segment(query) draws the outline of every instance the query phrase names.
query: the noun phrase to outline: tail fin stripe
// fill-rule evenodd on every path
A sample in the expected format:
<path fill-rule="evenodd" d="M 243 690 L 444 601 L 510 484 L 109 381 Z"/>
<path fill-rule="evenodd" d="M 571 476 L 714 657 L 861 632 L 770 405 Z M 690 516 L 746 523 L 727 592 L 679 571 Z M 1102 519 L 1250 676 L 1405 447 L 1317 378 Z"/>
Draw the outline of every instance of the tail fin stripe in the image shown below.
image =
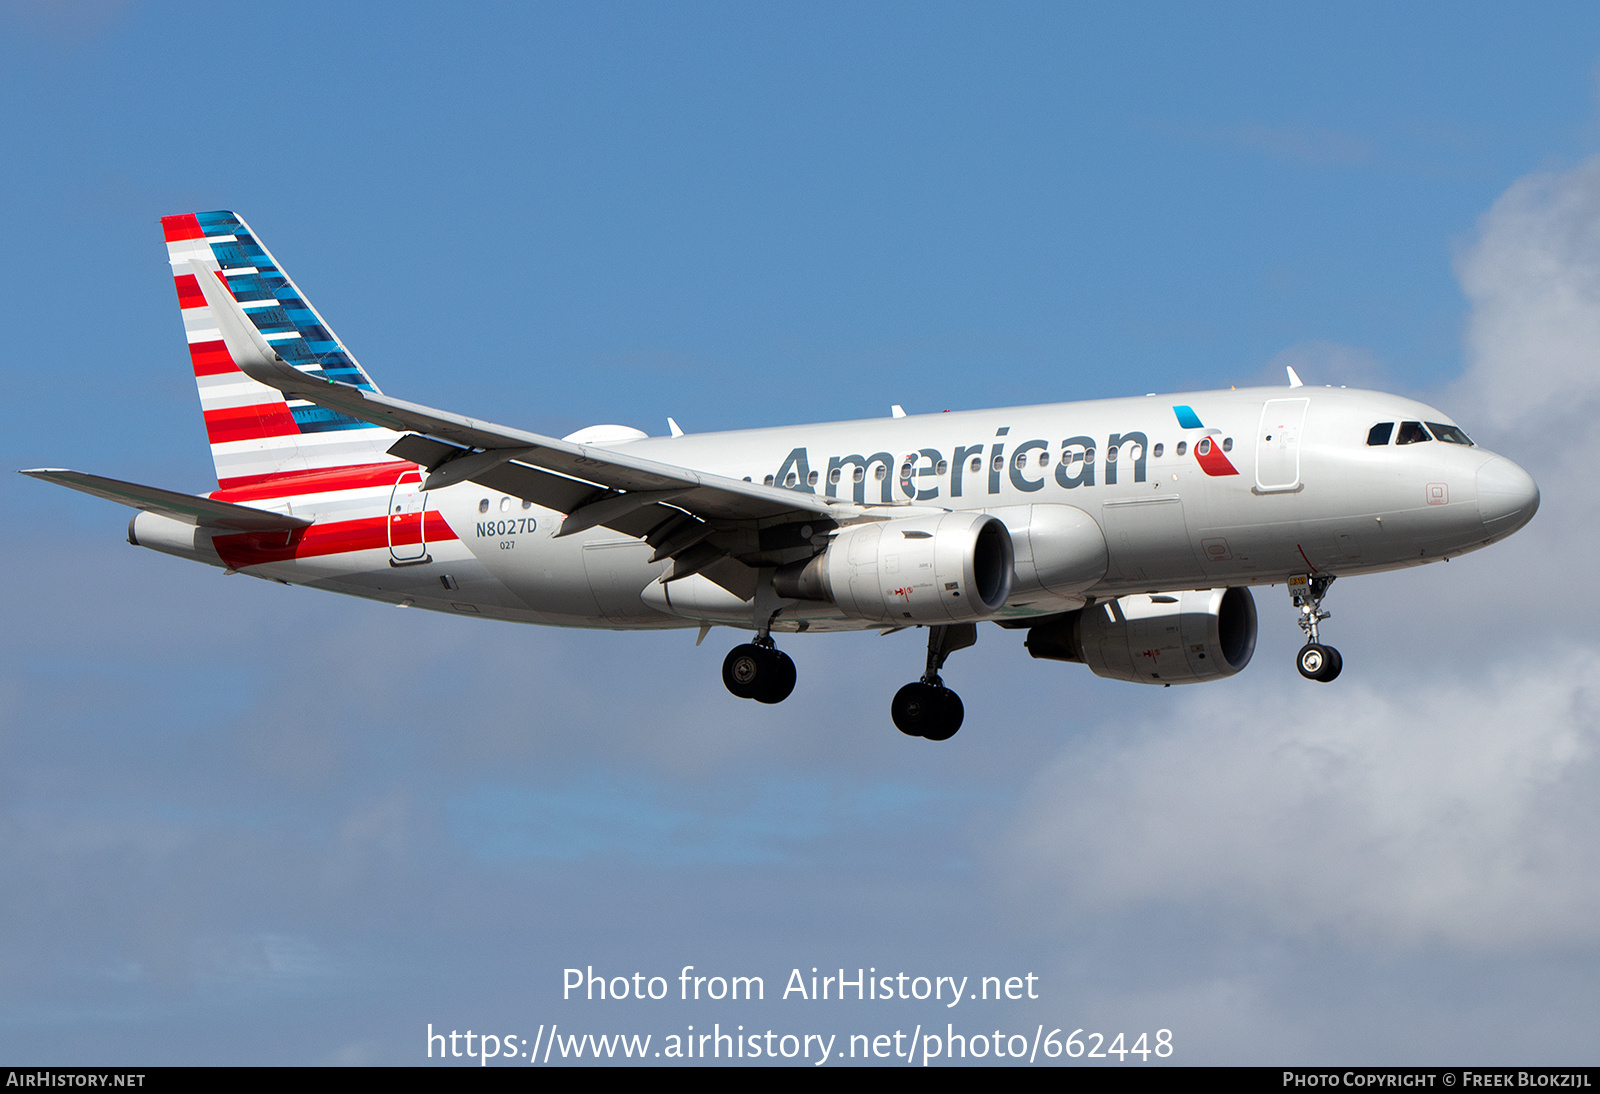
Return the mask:
<path fill-rule="evenodd" d="M 297 473 L 249 476 L 241 476 L 223 481 L 212 496 L 220 500 L 244 501 L 327 493 L 337 491 L 392 487 L 401 472 L 418 470 L 417 465 L 408 462 L 392 460 L 384 463 L 338 466 Z"/>
<path fill-rule="evenodd" d="M 205 306 L 205 301 L 195 278 L 192 274 L 181 274 L 174 279 L 180 304 L 180 308 L 186 310 Z"/>
<path fill-rule="evenodd" d="M 223 342 L 219 339 L 214 341 L 191 343 L 189 347 L 194 372 L 197 378 L 228 373 L 243 375 L 234 364 Z"/>
<path fill-rule="evenodd" d="M 206 411 L 204 415 L 209 440 L 213 444 L 299 434 L 299 428 L 293 417 L 281 409 L 270 404 L 254 404 L 244 406 Z"/>
<path fill-rule="evenodd" d="M 161 218 L 165 240 L 169 243 L 189 239 L 204 238 L 204 233 L 195 214 L 184 214 Z"/>

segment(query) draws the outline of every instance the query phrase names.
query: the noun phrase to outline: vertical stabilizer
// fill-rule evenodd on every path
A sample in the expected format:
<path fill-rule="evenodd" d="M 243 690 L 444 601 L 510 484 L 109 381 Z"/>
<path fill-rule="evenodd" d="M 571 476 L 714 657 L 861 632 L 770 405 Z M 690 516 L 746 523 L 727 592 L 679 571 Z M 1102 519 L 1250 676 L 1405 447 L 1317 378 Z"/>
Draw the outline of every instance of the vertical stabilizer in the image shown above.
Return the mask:
<path fill-rule="evenodd" d="M 377 390 L 363 370 L 243 220 L 230 211 L 162 217 L 164 233 L 219 484 L 223 489 L 261 484 L 284 475 L 395 462 L 385 451 L 399 437 L 396 433 L 299 400 L 288 401 L 279 391 L 254 381 L 236 367 L 198 283 L 197 270 L 220 272 L 235 299 L 272 349 L 287 362 L 312 375 L 370 390 Z"/>

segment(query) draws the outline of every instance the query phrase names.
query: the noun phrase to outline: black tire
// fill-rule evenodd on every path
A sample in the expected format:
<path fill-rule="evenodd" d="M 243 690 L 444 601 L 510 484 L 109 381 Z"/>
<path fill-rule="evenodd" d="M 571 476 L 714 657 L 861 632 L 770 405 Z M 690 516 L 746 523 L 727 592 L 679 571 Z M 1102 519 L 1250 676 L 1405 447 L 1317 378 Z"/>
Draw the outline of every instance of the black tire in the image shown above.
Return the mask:
<path fill-rule="evenodd" d="M 896 727 L 909 736 L 922 737 L 932 740 L 946 740 L 958 730 L 964 715 L 964 708 L 955 693 L 943 687 L 926 684 L 919 681 L 906 685 L 898 691 L 891 705 L 891 713 Z"/>
<path fill-rule="evenodd" d="M 729 692 L 739 698 L 756 699 L 763 682 L 772 674 L 770 651 L 749 643 L 735 647 L 727 656 L 722 671 L 723 681 Z"/>
<path fill-rule="evenodd" d="M 1302 677 L 1321 682 L 1329 682 L 1337 676 L 1342 668 L 1342 659 L 1335 649 L 1315 643 L 1309 643 L 1299 651 L 1297 658 L 1297 667 Z"/>
<path fill-rule="evenodd" d="M 791 658 L 780 650 L 768 649 L 763 651 L 768 655 L 769 663 L 766 674 L 759 682 L 754 695 L 757 701 L 766 704 L 777 704 L 789 697 L 795 686 L 797 677 L 796 670 Z"/>
<path fill-rule="evenodd" d="M 946 688 L 940 688 L 940 701 L 942 708 L 938 725 L 926 731 L 923 735 L 926 739 L 933 741 L 943 741 L 952 738 L 960 728 L 964 719 L 964 706 L 957 693 Z"/>

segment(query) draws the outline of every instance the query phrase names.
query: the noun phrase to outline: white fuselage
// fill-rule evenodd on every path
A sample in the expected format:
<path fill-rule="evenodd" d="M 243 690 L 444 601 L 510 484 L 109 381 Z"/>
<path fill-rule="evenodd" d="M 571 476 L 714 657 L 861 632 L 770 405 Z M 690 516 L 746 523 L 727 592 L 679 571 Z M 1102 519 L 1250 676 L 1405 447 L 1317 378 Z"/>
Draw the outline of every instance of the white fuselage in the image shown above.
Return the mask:
<path fill-rule="evenodd" d="M 1017 546 L 1017 578 L 1002 617 L 1042 616 L 1078 607 L 1089 597 L 1283 582 L 1295 574 L 1351 575 L 1425 563 L 1485 546 L 1522 527 L 1537 505 L 1537 489 L 1516 464 L 1476 446 L 1442 442 L 1369 444 L 1369 431 L 1380 422 L 1449 422 L 1440 412 L 1405 398 L 1367 391 L 1298 387 L 1188 393 L 631 440 L 614 446 L 664 463 L 832 497 L 918 509 L 985 510 L 1004 519 Z M 315 519 L 316 527 L 366 529 L 345 538 L 347 547 L 260 562 L 232 558 L 225 540 L 146 512 L 135 519 L 137 542 L 276 580 L 450 612 L 532 623 L 609 627 L 674 627 L 706 622 L 752 625 L 757 604 L 770 611 L 770 594 L 742 604 L 698 577 L 660 586 L 670 561 L 650 562 L 650 545 L 602 527 L 556 539 L 563 515 L 467 482 L 422 494 L 413 465 L 396 463 L 394 481 L 247 502 Z M 1072 507 L 1093 519 L 1105 541 L 1105 571 L 1066 589 L 1029 579 L 1052 562 L 1031 552 L 1026 531 L 1037 506 Z M 882 625 L 847 617 L 831 603 L 788 601 L 772 629 L 838 630 Z"/>

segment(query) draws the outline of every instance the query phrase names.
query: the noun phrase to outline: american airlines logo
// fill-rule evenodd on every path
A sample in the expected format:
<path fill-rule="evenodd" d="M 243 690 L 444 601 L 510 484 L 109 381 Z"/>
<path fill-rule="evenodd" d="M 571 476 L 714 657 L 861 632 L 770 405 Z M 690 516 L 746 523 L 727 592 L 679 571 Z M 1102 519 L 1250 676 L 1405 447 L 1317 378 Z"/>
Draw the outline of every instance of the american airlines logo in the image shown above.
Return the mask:
<path fill-rule="evenodd" d="M 927 447 L 897 455 L 889 451 L 832 455 L 814 470 L 807 446 L 794 448 L 765 484 L 838 498 L 846 490 L 857 504 L 866 504 L 869 487 L 877 493 L 876 502 L 894 503 L 897 491 L 906 500 L 931 501 L 947 489 L 949 498 L 1000 494 L 1005 484 L 1022 493 L 1040 492 L 1052 478 L 1060 489 L 1118 485 L 1120 481 L 1147 482 L 1149 458 L 1166 456 L 1165 443 L 1152 445 L 1145 431 L 1110 432 L 1103 446 L 1087 434 L 1067 437 L 1057 445 L 1040 438 L 1009 444 L 1010 426 L 997 428 L 994 441 L 957 446 L 949 451 Z M 1199 437 L 1187 435 L 1173 444 L 1172 456 L 1191 459 L 1210 477 L 1238 475 L 1228 456 L 1234 440 L 1211 429 Z M 1191 406 L 1173 407 L 1179 428 L 1185 431 L 1206 429 Z"/>

